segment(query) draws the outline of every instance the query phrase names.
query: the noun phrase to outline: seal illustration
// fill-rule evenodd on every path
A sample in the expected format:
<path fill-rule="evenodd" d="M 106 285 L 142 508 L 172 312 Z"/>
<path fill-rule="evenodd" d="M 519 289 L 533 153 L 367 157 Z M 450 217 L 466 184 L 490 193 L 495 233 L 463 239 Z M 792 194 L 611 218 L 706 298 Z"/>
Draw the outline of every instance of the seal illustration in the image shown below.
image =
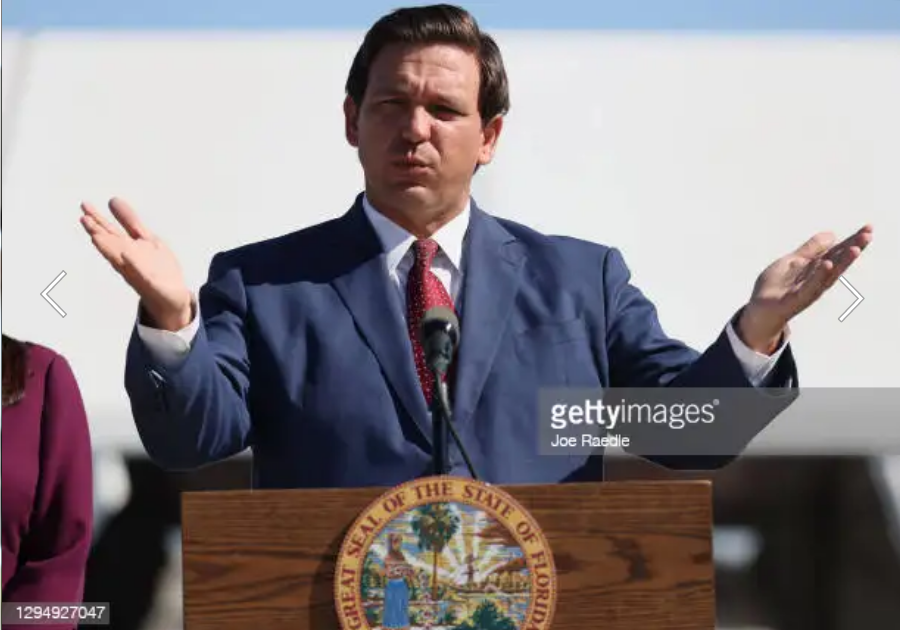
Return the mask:
<path fill-rule="evenodd" d="M 466 478 L 426 477 L 390 489 L 364 510 L 347 532 L 337 560 L 335 575 L 335 606 L 343 630 L 543 630 L 550 627 L 556 603 L 556 576 L 552 553 L 536 521 L 514 498 L 500 488 Z"/>

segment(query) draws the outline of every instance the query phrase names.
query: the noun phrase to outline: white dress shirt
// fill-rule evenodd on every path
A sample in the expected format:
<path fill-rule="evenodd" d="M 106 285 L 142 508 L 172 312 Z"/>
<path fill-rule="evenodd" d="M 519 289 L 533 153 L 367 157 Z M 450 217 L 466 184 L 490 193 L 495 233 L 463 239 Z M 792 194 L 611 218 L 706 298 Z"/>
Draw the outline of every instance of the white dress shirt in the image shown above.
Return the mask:
<path fill-rule="evenodd" d="M 414 236 L 374 209 L 364 195 L 363 208 L 382 245 L 386 272 L 396 289 L 397 304 L 401 313 L 406 313 L 406 280 L 415 260 L 412 244 L 416 240 Z M 432 266 L 432 270 L 447 290 L 457 308 L 463 279 L 462 256 L 463 244 L 472 208 L 468 203 L 463 212 L 453 219 L 431 237 L 440 247 Z M 138 334 L 156 361 L 169 368 L 177 367 L 188 353 L 201 321 L 199 306 L 195 301 L 195 316 L 189 325 L 176 332 L 154 329 L 137 322 Z M 768 355 L 759 353 L 746 346 L 736 333 L 732 323 L 728 322 L 726 332 L 732 348 L 748 379 L 755 386 L 764 386 L 786 345 L 787 333 L 775 353 Z"/>
<path fill-rule="evenodd" d="M 377 233 L 383 248 L 387 274 L 395 287 L 401 312 L 406 314 L 406 287 L 408 275 L 415 262 L 415 254 L 411 246 L 417 240 L 414 236 L 374 209 L 364 195 L 363 202 L 364 212 Z M 447 291 L 458 311 L 460 304 L 460 295 L 463 277 L 462 258 L 463 245 L 470 218 L 471 206 L 468 202 L 463 211 L 430 237 L 440 246 L 433 260 L 431 270 L 437 277 Z"/>

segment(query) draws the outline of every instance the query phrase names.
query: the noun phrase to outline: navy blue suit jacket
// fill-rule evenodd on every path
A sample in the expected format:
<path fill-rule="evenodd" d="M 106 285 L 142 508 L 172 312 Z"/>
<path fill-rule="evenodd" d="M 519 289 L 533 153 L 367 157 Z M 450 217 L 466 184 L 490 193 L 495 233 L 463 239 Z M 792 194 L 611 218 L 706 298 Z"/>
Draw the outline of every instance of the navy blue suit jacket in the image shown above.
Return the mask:
<path fill-rule="evenodd" d="M 135 331 L 129 345 L 125 380 L 139 434 L 150 457 L 168 469 L 191 469 L 252 449 L 255 487 L 343 487 L 397 484 L 431 472 L 430 416 L 417 379 L 403 314 L 396 309 L 378 238 L 361 208 L 361 196 L 342 217 L 283 236 L 218 254 L 212 259 L 208 281 L 198 293 L 202 323 L 186 360 L 174 370 L 156 364 Z M 462 332 L 452 402 L 456 426 L 483 480 L 495 483 L 544 483 L 601 479 L 602 456 L 543 456 L 539 455 L 537 391 L 546 387 L 648 387 L 655 386 L 750 387 L 724 333 L 702 354 L 663 333 L 654 306 L 630 282 L 627 267 L 617 249 L 573 239 L 543 235 L 516 223 L 492 217 L 474 205 L 463 251 L 465 272 L 460 319 Z M 795 368 L 789 347 L 779 360 L 772 386 L 796 385 Z M 467 474 L 457 450 L 451 448 L 453 474 Z M 695 458 L 675 465 L 702 469 L 707 463 Z"/>

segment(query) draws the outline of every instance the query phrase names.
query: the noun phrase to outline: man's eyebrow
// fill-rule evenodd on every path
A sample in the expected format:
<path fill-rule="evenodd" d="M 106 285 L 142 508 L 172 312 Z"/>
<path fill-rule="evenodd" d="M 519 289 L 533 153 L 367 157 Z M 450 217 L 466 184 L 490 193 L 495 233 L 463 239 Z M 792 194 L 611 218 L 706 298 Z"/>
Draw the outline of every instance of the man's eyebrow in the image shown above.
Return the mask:
<path fill-rule="evenodd" d="M 412 82 L 409 79 L 397 78 L 396 77 L 389 80 L 375 81 L 370 83 L 371 88 L 376 92 L 380 93 L 395 94 L 407 94 L 412 86 Z"/>

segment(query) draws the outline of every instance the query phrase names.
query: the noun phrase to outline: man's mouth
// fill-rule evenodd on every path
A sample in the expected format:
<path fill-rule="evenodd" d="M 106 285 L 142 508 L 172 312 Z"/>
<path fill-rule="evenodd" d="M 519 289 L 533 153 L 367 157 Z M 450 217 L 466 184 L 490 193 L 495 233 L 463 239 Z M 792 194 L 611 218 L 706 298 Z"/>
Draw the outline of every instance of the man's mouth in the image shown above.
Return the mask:
<path fill-rule="evenodd" d="M 430 165 L 425 161 L 420 159 L 414 158 L 403 158 L 396 162 L 400 166 L 408 168 L 426 168 Z"/>

